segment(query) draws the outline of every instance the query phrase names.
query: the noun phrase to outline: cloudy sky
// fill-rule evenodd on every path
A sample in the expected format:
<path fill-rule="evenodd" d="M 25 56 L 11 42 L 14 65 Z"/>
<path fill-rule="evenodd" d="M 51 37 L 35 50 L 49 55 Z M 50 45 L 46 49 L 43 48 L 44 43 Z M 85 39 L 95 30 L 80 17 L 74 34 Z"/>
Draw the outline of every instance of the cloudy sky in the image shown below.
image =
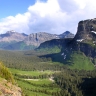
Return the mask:
<path fill-rule="evenodd" d="M 0 33 L 5 33 L 5 32 L 10 30 L 14 30 L 17 32 L 29 34 L 31 33 L 42 32 L 46 32 L 54 34 L 60 34 L 68 30 L 69 31 L 75 34 L 77 30 L 78 22 L 82 20 L 94 18 L 96 18 L 96 0 L 0 0 Z"/>

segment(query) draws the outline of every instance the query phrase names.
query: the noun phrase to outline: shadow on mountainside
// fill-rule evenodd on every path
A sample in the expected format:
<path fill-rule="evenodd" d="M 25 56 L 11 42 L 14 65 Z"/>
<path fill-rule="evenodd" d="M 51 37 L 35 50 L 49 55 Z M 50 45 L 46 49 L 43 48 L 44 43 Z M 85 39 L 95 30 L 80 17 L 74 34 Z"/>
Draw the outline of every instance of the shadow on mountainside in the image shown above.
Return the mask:
<path fill-rule="evenodd" d="M 84 81 L 78 86 L 80 86 L 82 91 L 84 95 L 85 96 L 96 96 L 96 78 L 83 78 L 82 80 Z"/>

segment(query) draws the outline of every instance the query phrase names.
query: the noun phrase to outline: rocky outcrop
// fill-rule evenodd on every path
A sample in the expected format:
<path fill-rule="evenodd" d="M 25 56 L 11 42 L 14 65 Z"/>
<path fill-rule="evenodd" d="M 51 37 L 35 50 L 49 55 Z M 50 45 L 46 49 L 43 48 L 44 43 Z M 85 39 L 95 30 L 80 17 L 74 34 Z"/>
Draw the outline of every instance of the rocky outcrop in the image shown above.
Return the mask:
<path fill-rule="evenodd" d="M 9 82 L 6 80 L 2 78 L 0 78 L 0 96 L 22 96 L 22 93 L 21 88 L 20 88 L 15 85 L 14 85 L 10 82 Z"/>
<path fill-rule="evenodd" d="M 70 49 L 70 47 L 75 51 L 79 51 L 83 52 L 86 56 L 94 58 L 96 57 L 96 18 L 94 19 L 90 19 L 82 21 L 81 20 L 78 24 L 78 27 L 77 32 L 73 40 L 70 42 L 69 47 Z"/>
<path fill-rule="evenodd" d="M 74 39 L 78 41 L 82 40 L 80 41 L 84 41 L 88 40 L 86 41 L 91 40 L 96 41 L 96 18 L 94 19 L 90 19 L 82 21 L 79 22 L 78 27 L 77 34 L 76 34 Z"/>

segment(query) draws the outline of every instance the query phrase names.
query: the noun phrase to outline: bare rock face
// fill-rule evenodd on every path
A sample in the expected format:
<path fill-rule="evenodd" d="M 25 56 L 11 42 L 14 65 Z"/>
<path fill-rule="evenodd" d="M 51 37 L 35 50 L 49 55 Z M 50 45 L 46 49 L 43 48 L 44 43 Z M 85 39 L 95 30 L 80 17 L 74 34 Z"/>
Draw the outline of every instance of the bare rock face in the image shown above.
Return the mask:
<path fill-rule="evenodd" d="M 26 41 L 27 45 L 31 45 L 38 46 L 42 43 L 46 41 L 54 39 L 58 39 L 59 37 L 57 35 L 53 34 L 51 34 L 43 32 L 38 32 L 40 33 L 33 33 L 28 36 L 25 40 L 25 43 Z"/>
<path fill-rule="evenodd" d="M 84 41 L 89 40 L 96 41 L 96 18 L 94 19 L 90 19 L 82 21 L 79 22 L 78 27 L 77 34 L 76 34 L 74 39 L 78 41 L 81 41 L 79 40 Z"/>

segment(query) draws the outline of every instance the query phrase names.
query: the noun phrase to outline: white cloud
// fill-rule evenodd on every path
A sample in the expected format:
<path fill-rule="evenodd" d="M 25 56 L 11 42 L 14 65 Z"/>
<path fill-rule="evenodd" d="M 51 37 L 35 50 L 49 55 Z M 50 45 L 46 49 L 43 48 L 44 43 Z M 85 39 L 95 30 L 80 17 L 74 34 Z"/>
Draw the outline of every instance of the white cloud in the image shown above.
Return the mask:
<path fill-rule="evenodd" d="M 52 15 L 57 12 L 60 11 L 60 8 L 58 3 L 57 0 L 48 0 L 46 3 L 38 1 L 37 2 L 34 6 L 31 6 L 27 9 L 31 12 L 37 12 L 41 17 L 45 17 L 47 15 Z"/>
<path fill-rule="evenodd" d="M 17 14 L 17 15 L 13 17 L 14 16 L 9 16 L 0 20 L 0 33 L 4 33 L 9 30 L 15 30 L 22 33 L 23 32 L 29 34 L 35 32 L 40 32 L 45 31 L 51 33 L 55 33 L 59 34 L 67 30 L 71 31 L 72 33 L 76 33 L 78 24 L 79 21 L 82 20 L 86 19 L 95 18 L 96 14 L 95 10 L 96 8 L 96 1 L 94 0 L 47 0 L 47 2 L 41 2 L 40 0 L 36 0 L 38 1 L 34 4 L 35 5 L 29 6 L 28 11 L 23 14 Z"/>

